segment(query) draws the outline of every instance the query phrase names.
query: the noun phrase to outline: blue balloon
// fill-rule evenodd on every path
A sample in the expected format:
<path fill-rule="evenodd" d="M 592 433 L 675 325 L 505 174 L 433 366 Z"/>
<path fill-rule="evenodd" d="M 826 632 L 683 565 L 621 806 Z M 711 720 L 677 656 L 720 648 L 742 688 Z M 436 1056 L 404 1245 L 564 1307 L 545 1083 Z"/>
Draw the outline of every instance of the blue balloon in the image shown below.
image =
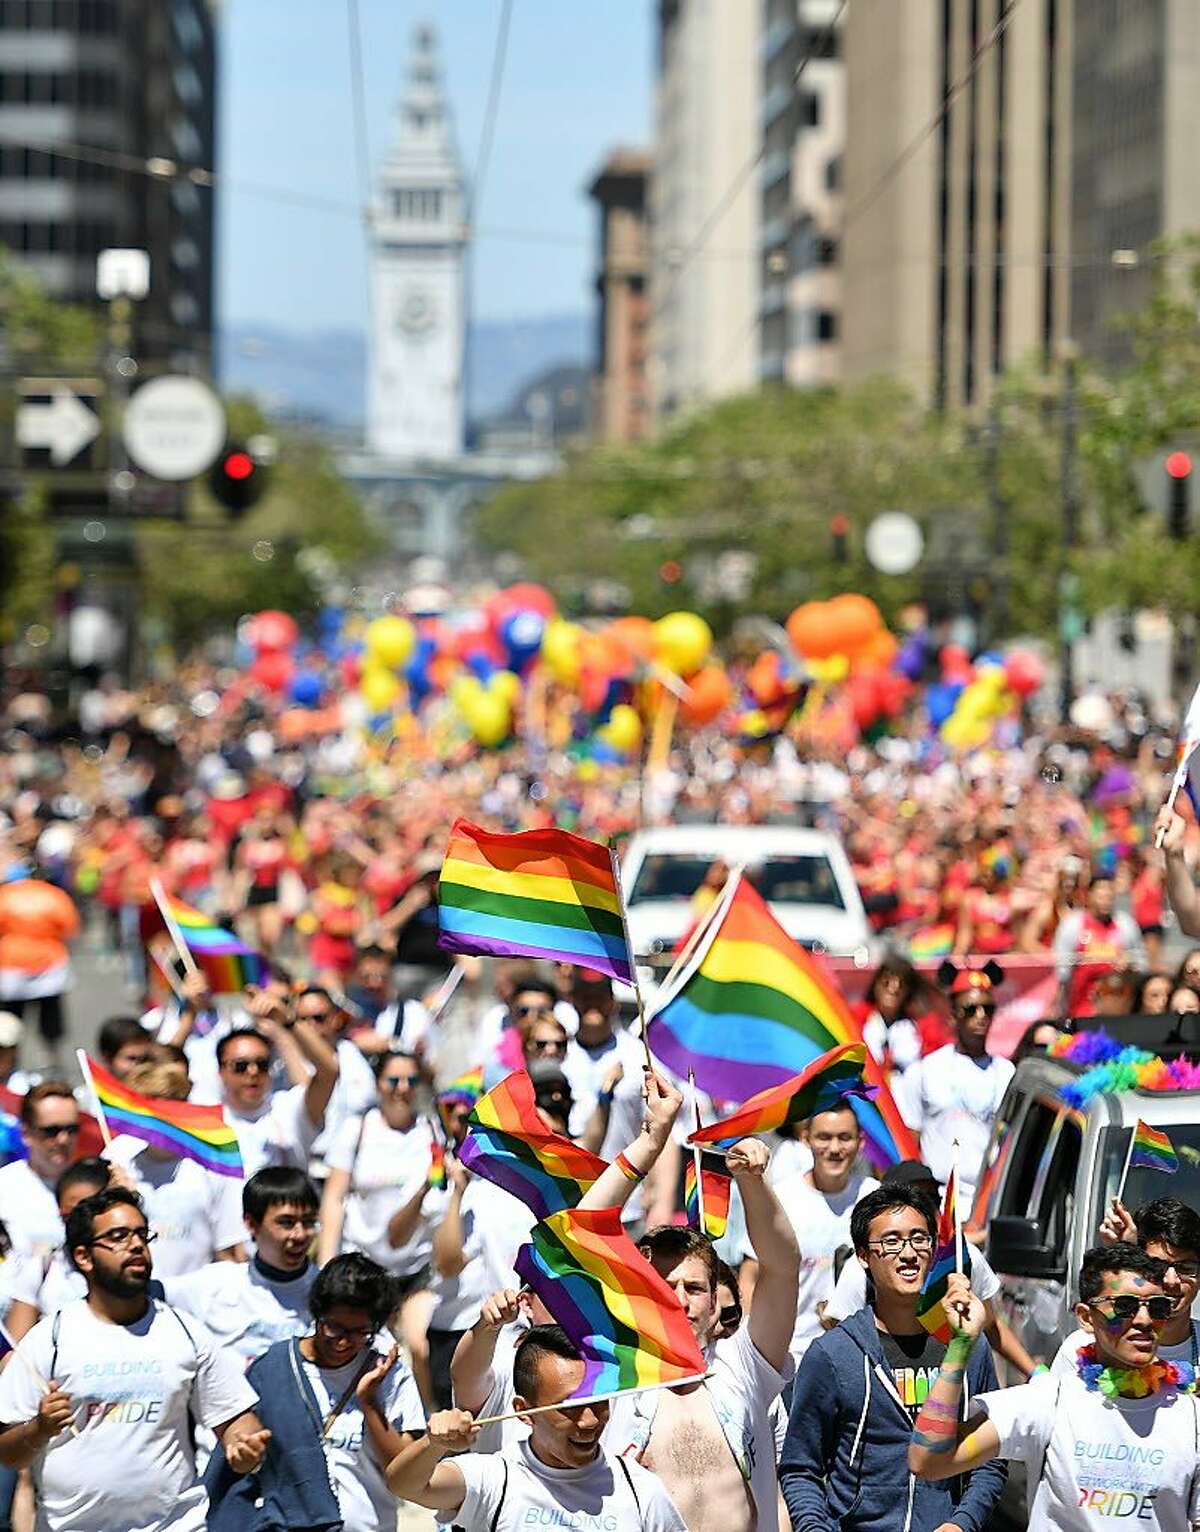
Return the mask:
<path fill-rule="evenodd" d="M 996 651 L 988 651 L 978 656 L 974 662 L 977 669 L 990 667 L 1003 669 L 1005 664 L 1004 656 Z"/>
<path fill-rule="evenodd" d="M 436 640 L 426 634 L 418 639 L 413 655 L 403 673 L 409 689 L 412 706 L 417 708 L 432 691 L 433 686 L 429 676 L 429 666 L 437 652 Z"/>
<path fill-rule="evenodd" d="M 932 685 L 926 691 L 926 708 L 930 723 L 933 728 L 939 728 L 953 714 L 959 697 L 963 689 L 963 684 L 958 682 L 940 682 Z"/>
<path fill-rule="evenodd" d="M 603 764 L 622 764 L 625 760 L 625 754 L 605 741 L 598 740 L 593 743 L 592 750 L 592 757 L 594 761 Z"/>
<path fill-rule="evenodd" d="M 320 632 L 327 635 L 336 635 L 341 629 L 346 615 L 342 608 L 329 606 L 320 609 L 317 615 L 317 625 Z"/>
<path fill-rule="evenodd" d="M 496 667 L 490 657 L 484 651 L 474 651 L 466 656 L 466 663 L 469 670 L 482 682 L 486 683 L 495 672 Z"/>
<path fill-rule="evenodd" d="M 546 619 L 538 612 L 527 610 L 518 610 L 505 617 L 499 628 L 499 638 L 505 648 L 508 667 L 517 673 L 539 653 L 546 628 Z"/>
<path fill-rule="evenodd" d="M 308 708 L 314 708 L 318 706 L 322 697 L 323 685 L 320 675 L 311 671 L 301 671 L 294 676 L 290 688 L 291 700 L 301 706 Z"/>

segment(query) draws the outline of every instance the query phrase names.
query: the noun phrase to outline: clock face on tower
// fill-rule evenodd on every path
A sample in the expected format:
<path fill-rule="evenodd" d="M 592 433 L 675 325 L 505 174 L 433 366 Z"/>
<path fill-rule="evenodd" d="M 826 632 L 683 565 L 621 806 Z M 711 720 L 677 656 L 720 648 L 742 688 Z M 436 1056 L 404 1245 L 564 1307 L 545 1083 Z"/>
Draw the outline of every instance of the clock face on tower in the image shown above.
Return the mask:
<path fill-rule="evenodd" d="M 437 318 L 436 309 L 432 294 L 425 288 L 414 284 L 405 288 L 400 297 L 395 316 L 395 322 L 398 328 L 410 336 L 417 337 L 425 335 L 434 327 Z"/>

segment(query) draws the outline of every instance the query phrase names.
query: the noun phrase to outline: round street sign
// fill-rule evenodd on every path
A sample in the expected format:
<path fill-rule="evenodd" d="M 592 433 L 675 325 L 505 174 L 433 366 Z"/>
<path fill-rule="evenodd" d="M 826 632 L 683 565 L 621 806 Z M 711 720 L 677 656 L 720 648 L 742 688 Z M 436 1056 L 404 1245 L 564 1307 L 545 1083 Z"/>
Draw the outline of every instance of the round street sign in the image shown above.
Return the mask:
<path fill-rule="evenodd" d="M 912 516 L 899 510 L 880 514 L 871 523 L 866 533 L 865 549 L 868 560 L 881 573 L 897 575 L 910 572 L 920 560 L 923 550 L 923 537 L 919 526 Z"/>
<path fill-rule="evenodd" d="M 167 375 L 147 381 L 132 397 L 123 413 L 122 432 L 126 450 L 135 464 L 150 476 L 169 481 L 188 480 L 206 471 L 215 460 L 226 438 L 226 424 L 223 406 L 211 388 L 200 380 L 182 375 Z"/>

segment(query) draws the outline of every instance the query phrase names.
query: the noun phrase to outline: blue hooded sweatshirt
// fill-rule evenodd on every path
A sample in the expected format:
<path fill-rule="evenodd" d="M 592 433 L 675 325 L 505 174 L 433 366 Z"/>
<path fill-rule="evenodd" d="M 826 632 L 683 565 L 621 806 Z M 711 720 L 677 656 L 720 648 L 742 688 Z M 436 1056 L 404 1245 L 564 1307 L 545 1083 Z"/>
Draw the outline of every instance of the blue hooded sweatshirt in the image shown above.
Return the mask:
<path fill-rule="evenodd" d="M 931 1484 L 909 1473 L 907 1457 L 913 1426 L 886 1365 L 873 1310 L 864 1308 L 815 1340 L 804 1356 L 795 1383 L 788 1428 L 779 1465 L 779 1480 L 795 1532 L 929 1532 L 951 1520 L 965 1532 L 984 1532 L 1006 1482 L 1007 1469 L 996 1461 L 967 1475 Z M 998 1387 L 989 1347 L 980 1345 L 971 1357 L 966 1379 L 972 1396 Z"/>

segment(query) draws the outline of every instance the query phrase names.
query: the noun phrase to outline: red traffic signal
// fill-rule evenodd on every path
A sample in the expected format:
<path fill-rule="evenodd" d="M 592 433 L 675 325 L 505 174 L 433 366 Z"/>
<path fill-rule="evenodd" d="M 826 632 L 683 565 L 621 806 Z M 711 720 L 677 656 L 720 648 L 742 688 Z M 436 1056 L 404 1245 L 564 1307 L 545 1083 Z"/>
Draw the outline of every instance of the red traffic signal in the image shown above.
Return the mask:
<path fill-rule="evenodd" d="M 1169 477 L 1175 480 L 1182 480 L 1188 478 L 1192 471 L 1192 460 L 1190 454 L 1182 450 L 1175 450 L 1169 454 L 1165 460 L 1165 470 Z"/>
<path fill-rule="evenodd" d="M 266 487 L 266 470 L 245 447 L 238 443 L 230 443 L 225 448 L 209 473 L 209 489 L 215 499 L 235 518 L 245 514 L 260 498 Z"/>
<path fill-rule="evenodd" d="M 248 480 L 255 471 L 255 465 L 253 459 L 244 451 L 237 450 L 226 454 L 223 465 L 223 472 L 229 478 L 236 481 Z"/>

